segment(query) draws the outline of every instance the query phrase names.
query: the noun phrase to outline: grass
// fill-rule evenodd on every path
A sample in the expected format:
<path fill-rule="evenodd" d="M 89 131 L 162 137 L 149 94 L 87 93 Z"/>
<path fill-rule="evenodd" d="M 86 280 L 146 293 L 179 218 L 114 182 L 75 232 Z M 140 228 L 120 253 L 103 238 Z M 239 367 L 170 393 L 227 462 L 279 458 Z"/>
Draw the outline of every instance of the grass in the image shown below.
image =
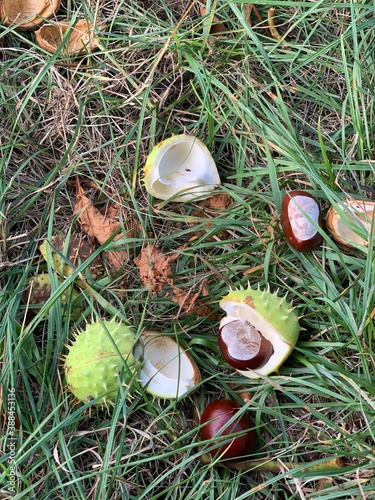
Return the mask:
<path fill-rule="evenodd" d="M 332 203 L 341 211 L 340 200 L 347 195 L 367 199 L 374 195 L 374 38 L 375 12 L 373 2 L 333 2 L 260 1 L 256 5 L 264 20 L 270 7 L 275 7 L 275 21 L 284 40 L 269 38 L 253 14 L 251 27 L 245 15 L 246 3 L 221 0 L 207 2 L 208 15 L 200 16 L 198 2 L 121 0 L 89 2 L 63 1 L 57 19 L 106 19 L 107 31 L 100 33 L 98 51 L 81 58 L 47 53 L 37 45 L 33 34 L 0 25 L 0 145 L 1 149 L 0 246 L 0 353 L 3 406 L 1 410 L 0 493 L 4 498 L 73 499 L 315 499 L 354 499 L 374 497 L 375 356 L 373 315 L 375 306 L 373 234 L 367 251 L 345 249 L 323 230 L 323 244 L 311 253 L 301 254 L 287 246 L 279 220 L 282 194 L 291 189 L 305 189 L 318 198 L 324 215 Z M 178 401 L 157 400 L 138 387 L 130 398 L 121 392 L 111 412 L 76 403 L 66 389 L 61 362 L 73 333 L 95 318 L 116 316 L 133 325 L 138 335 L 143 328 L 168 333 L 189 349 L 203 376 L 197 391 Z M 270 289 L 291 300 L 303 328 L 297 346 L 278 374 L 252 381 L 233 371 L 224 361 L 218 349 L 219 300 L 231 288 L 250 285 Z M 60 284 L 51 262 L 45 265 L 37 248 L 46 237 L 81 231 L 73 212 L 76 175 L 99 186 L 86 192 L 100 208 L 115 201 L 120 205 L 123 227 L 136 229 L 133 238 L 109 241 L 97 250 L 123 247 L 130 253 L 122 273 L 109 272 L 82 291 L 86 309 L 72 326 L 69 311 L 63 316 L 61 296 L 69 290 L 82 267 Z M 213 219 L 208 234 L 198 234 L 206 219 L 192 215 L 196 203 L 175 204 L 149 198 L 142 183 L 142 168 L 152 147 L 163 139 L 183 131 L 196 135 L 212 150 L 223 183 L 216 191 L 229 194 L 234 204 Z M 238 471 L 201 461 L 212 443 L 200 444 L 194 414 L 217 398 L 239 398 L 242 391 L 252 396 L 242 409 L 252 416 L 259 436 L 254 458 L 279 460 L 280 471 L 268 471 L 254 464 L 247 471 Z M 214 311 L 208 318 L 186 313 L 165 294 L 150 294 L 140 280 L 134 259 L 146 244 L 155 244 L 166 254 L 181 250 L 172 275 L 176 286 L 193 293 L 205 279 L 208 294 L 200 300 Z M 37 315 L 21 300 L 29 278 L 42 270 L 50 273 L 53 295 Z M 19 429 L 11 436 L 12 425 L 5 411 L 14 388 Z M 224 36 L 209 35 L 212 12 L 227 26 Z M 336 457 L 344 459 L 344 468 L 317 470 L 318 464 Z M 16 469 L 15 493 L 9 491 L 12 463 Z M 224 242 L 216 236 L 227 229 Z M 283 464 L 300 464 L 289 470 Z M 9 446 L 16 443 L 14 458 Z"/>

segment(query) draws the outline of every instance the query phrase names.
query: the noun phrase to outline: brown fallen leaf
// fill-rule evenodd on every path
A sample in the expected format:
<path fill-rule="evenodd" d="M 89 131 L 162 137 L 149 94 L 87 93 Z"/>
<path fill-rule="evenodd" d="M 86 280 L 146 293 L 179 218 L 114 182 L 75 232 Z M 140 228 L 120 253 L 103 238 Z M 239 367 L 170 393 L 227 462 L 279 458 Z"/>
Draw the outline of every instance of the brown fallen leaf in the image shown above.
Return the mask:
<path fill-rule="evenodd" d="M 91 200 L 86 196 L 78 178 L 76 184 L 76 199 L 73 213 L 78 216 L 78 220 L 84 232 L 92 239 L 96 240 L 100 245 L 106 242 L 116 232 L 121 229 L 120 222 L 111 215 L 111 210 L 104 215 L 96 208 Z M 128 259 L 128 252 L 124 250 L 110 251 L 106 252 L 109 262 L 115 271 L 119 270 Z M 121 231 L 113 240 L 121 239 L 124 235 Z"/>
<path fill-rule="evenodd" d="M 171 299 L 175 302 L 180 306 L 180 310 L 183 310 L 185 314 L 189 314 L 193 313 L 202 316 L 207 316 L 212 313 L 211 309 L 207 306 L 197 303 L 200 296 L 205 296 L 209 294 L 206 288 L 206 279 L 200 285 L 198 291 L 194 293 L 190 291 L 185 291 L 178 288 L 174 286 L 173 293 Z"/>
<path fill-rule="evenodd" d="M 208 295 L 208 291 L 206 287 L 206 281 L 202 282 L 197 292 L 185 291 L 175 286 L 172 276 L 172 263 L 179 258 L 179 251 L 167 256 L 153 245 L 149 245 L 142 249 L 139 255 L 134 261 L 139 270 L 140 278 L 147 288 L 153 293 L 159 293 L 163 291 L 168 284 L 174 290 L 170 296 L 171 300 L 177 303 L 182 311 L 186 314 L 194 313 L 201 316 L 206 316 L 211 314 L 211 310 L 207 306 L 197 304 L 199 296 L 204 296 Z"/>
<path fill-rule="evenodd" d="M 142 249 L 138 257 L 133 260 L 139 269 L 140 277 L 144 284 L 151 292 L 158 293 L 162 291 L 166 284 L 173 285 L 171 264 L 180 256 L 176 253 L 169 256 L 164 255 L 155 245 L 149 245 Z"/>
<path fill-rule="evenodd" d="M 213 35 L 219 35 L 224 32 L 228 31 L 226 27 L 215 15 L 212 20 L 212 23 L 210 27 L 210 34 Z M 200 14 L 203 18 L 207 13 L 207 9 L 204 5 L 200 5 L 199 8 Z"/>
<path fill-rule="evenodd" d="M 321 478 L 318 482 L 316 489 L 316 491 L 321 491 L 325 489 L 329 488 L 333 486 L 333 478 L 329 477 L 324 477 L 326 478 Z"/>
<path fill-rule="evenodd" d="M 219 193 L 198 202 L 197 204 L 204 209 L 213 210 L 217 210 L 221 211 L 229 208 L 232 204 L 232 200 L 231 196 L 225 193 Z"/>
<path fill-rule="evenodd" d="M 232 199 L 227 193 L 219 193 L 197 203 L 199 209 L 192 210 L 191 217 L 207 218 L 207 222 L 204 223 L 203 230 L 197 232 L 199 237 L 200 236 L 210 231 L 214 225 L 214 223 L 209 221 L 220 215 L 225 210 L 229 208 L 232 204 Z M 229 234 L 226 229 L 219 232 L 213 236 L 206 239 L 207 242 L 212 241 L 229 239 Z M 196 225 L 196 221 L 192 221 L 192 225 Z"/>

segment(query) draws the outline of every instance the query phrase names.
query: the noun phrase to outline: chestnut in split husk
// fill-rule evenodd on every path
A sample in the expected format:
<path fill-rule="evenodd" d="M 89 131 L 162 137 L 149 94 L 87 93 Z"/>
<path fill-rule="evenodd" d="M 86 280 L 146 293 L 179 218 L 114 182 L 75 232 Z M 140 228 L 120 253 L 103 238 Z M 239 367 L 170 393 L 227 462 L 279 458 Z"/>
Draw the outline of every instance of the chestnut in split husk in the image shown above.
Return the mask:
<path fill-rule="evenodd" d="M 281 221 L 284 233 L 287 240 L 292 247 L 298 251 L 303 252 L 310 251 L 318 246 L 322 242 L 322 237 L 317 228 L 322 226 L 322 220 L 320 208 L 318 203 L 312 195 L 300 190 L 296 190 L 288 193 L 282 198 L 282 208 Z"/>
<path fill-rule="evenodd" d="M 238 403 L 232 400 L 218 400 L 211 403 L 206 407 L 201 416 L 201 434 L 204 440 L 211 440 L 217 437 L 222 439 L 217 441 L 218 446 L 209 451 L 213 457 L 220 456 L 220 460 L 235 460 L 252 452 L 256 444 L 256 432 L 252 421 L 247 414 L 242 414 L 235 417 L 240 408 Z M 223 443 L 224 436 L 241 432 L 241 434 L 232 438 L 230 442 Z"/>
<path fill-rule="evenodd" d="M 219 346 L 226 360 L 230 365 L 239 370 L 261 369 L 268 361 L 274 352 L 272 343 L 268 340 L 252 325 L 246 321 L 236 320 L 226 324 L 220 329 L 218 337 Z"/>
<path fill-rule="evenodd" d="M 298 339 L 300 328 L 298 318 L 295 314 L 292 305 L 286 301 L 285 297 L 281 298 L 267 290 L 254 290 L 249 285 L 246 289 L 231 290 L 220 302 L 220 307 L 226 312 L 226 316 L 221 319 L 218 340 L 219 346 L 227 362 L 245 376 L 251 378 L 260 378 L 278 370 L 281 365 L 291 353 Z"/>

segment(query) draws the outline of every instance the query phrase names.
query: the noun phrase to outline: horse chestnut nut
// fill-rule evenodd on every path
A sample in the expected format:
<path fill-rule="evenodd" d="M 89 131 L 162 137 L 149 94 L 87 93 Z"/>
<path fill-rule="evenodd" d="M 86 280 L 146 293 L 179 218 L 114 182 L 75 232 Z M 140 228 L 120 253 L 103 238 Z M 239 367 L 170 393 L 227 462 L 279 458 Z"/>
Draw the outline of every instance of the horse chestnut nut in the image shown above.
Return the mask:
<path fill-rule="evenodd" d="M 312 195 L 303 191 L 296 190 L 288 193 L 282 198 L 282 208 L 281 221 L 284 233 L 290 245 L 296 250 L 302 252 L 310 251 L 319 245 L 322 241 L 322 237 L 316 226 L 322 226 L 322 219 L 319 205 Z"/>
<path fill-rule="evenodd" d="M 247 370 L 251 369 L 256 370 L 261 368 L 268 362 L 274 351 L 272 343 L 268 340 L 252 325 L 248 321 L 234 320 L 224 325 L 220 328 L 218 338 L 219 346 L 226 360 L 230 365 L 239 370 Z"/>
<path fill-rule="evenodd" d="M 219 445 L 209 452 L 214 456 L 219 455 L 221 460 L 233 460 L 252 452 L 256 443 L 256 432 L 253 426 L 253 422 L 247 414 L 238 415 L 238 418 L 233 418 L 239 410 L 239 405 L 235 401 L 229 400 L 217 400 L 208 405 L 203 412 L 201 416 L 201 433 L 204 440 L 211 440 L 217 437 L 221 439 L 216 443 Z M 241 432 L 242 434 L 232 438 L 231 442 L 222 444 L 223 435 L 224 436 Z M 232 423 L 228 424 L 229 420 Z"/>

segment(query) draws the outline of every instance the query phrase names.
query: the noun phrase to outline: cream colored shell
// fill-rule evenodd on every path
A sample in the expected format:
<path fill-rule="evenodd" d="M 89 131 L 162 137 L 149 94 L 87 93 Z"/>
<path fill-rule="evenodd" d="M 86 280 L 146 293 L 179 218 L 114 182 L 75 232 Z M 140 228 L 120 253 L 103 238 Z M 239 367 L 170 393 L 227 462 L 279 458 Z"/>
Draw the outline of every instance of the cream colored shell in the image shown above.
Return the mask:
<path fill-rule="evenodd" d="M 0 0 L 0 19 L 2 24 L 6 26 L 13 26 L 18 30 L 31 30 L 35 29 L 43 23 L 47 19 L 51 17 L 56 13 L 60 6 L 61 0 Z"/>
<path fill-rule="evenodd" d="M 167 399 L 173 399 L 184 396 L 189 391 L 197 386 L 201 380 L 201 375 L 198 367 L 188 352 L 172 338 L 156 332 L 143 332 L 139 341 L 134 351 L 134 357 L 143 362 L 142 368 L 140 372 L 140 383 L 145 389 L 149 393 L 156 397 Z"/>
<path fill-rule="evenodd" d="M 347 198 L 343 203 L 342 212 L 331 206 L 327 213 L 326 220 L 326 224 L 333 238 L 338 242 L 350 248 L 367 248 L 370 240 L 371 231 L 374 231 L 374 222 L 375 202 Z"/>
<path fill-rule="evenodd" d="M 156 198 L 178 202 L 184 202 L 197 199 L 202 199 L 211 196 L 213 189 L 220 184 L 220 179 L 214 159 L 205 144 L 192 135 L 181 134 L 169 138 L 156 145 L 151 152 L 144 168 L 144 179 L 146 190 Z"/>
<path fill-rule="evenodd" d="M 105 22 L 99 22 L 95 24 L 86 20 L 80 20 L 73 26 L 67 22 L 58 22 L 51 24 L 47 24 L 41 27 L 35 34 L 37 42 L 41 47 L 51 53 L 55 53 L 64 41 L 65 42 L 62 50 L 62 54 L 67 55 L 74 55 L 88 53 L 92 51 L 97 47 L 98 41 L 96 33 L 105 29 Z"/>

